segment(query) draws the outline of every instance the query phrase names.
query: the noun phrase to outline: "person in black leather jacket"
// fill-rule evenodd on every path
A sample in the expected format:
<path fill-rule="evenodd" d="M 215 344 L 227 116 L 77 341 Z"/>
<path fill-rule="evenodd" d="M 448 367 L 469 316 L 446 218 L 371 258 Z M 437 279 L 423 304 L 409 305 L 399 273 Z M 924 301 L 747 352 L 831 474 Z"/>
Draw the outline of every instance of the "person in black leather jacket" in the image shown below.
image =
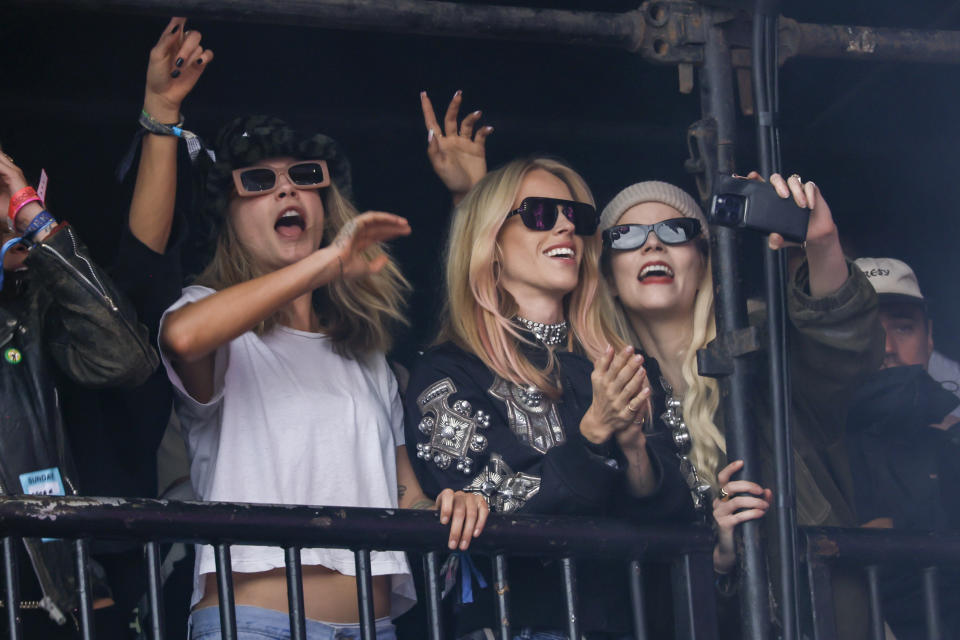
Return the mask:
<path fill-rule="evenodd" d="M 0 211 L 14 213 L 0 223 L 0 239 L 4 244 L 20 236 L 25 239 L 7 251 L 3 263 L 4 284 L 0 294 L 0 491 L 4 494 L 78 494 L 75 467 L 64 430 L 55 380 L 60 376 L 91 388 L 140 385 L 158 365 L 157 355 L 148 343 L 146 329 L 139 325 L 129 303 L 117 291 L 102 270 L 94 264 L 74 230 L 66 223 L 57 223 L 32 194 L 21 171 L 9 156 L 0 152 Z M 52 621 L 64 625 L 77 606 L 76 585 L 71 547 L 68 542 L 25 539 L 21 560 L 23 610 L 44 610 Z M 58 630 L 45 616 L 24 615 L 25 637 L 50 637 L 71 632 L 76 627 L 72 623 Z"/>

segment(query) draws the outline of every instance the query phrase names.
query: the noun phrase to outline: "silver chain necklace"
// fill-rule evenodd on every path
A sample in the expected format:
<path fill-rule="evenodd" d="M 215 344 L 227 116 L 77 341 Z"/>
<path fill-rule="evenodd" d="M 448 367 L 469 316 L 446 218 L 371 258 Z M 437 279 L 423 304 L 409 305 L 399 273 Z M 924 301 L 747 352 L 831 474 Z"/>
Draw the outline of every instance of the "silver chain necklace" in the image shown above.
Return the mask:
<path fill-rule="evenodd" d="M 689 487 L 696 511 L 703 511 L 712 508 L 713 492 L 712 487 L 701 479 L 695 465 L 689 457 L 692 446 L 692 439 L 688 428 L 684 421 L 682 411 L 682 401 L 674 397 L 672 387 L 662 375 L 659 380 L 666 394 L 666 410 L 660 417 L 671 430 L 672 438 L 680 463 L 681 472 Z"/>
<path fill-rule="evenodd" d="M 520 316 L 514 316 L 513 320 L 535 336 L 539 341 L 548 346 L 564 345 L 567 341 L 569 326 L 567 320 L 552 324 L 546 324 L 529 320 Z"/>

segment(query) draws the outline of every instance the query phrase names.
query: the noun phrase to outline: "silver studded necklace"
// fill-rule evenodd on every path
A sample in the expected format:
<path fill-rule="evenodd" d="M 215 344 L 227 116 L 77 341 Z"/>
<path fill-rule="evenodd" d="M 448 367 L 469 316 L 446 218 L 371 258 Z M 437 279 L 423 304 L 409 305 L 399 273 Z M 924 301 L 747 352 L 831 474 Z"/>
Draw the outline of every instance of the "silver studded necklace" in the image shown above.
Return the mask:
<path fill-rule="evenodd" d="M 674 397 L 672 386 L 661 376 L 660 381 L 666 395 L 666 411 L 660 416 L 665 424 L 670 428 L 675 449 L 680 462 L 681 473 L 688 484 L 694 504 L 696 510 L 702 512 L 712 508 L 713 491 L 711 485 L 701 479 L 694 463 L 688 456 L 692 448 L 692 439 L 688 428 L 684 421 L 682 411 L 682 401 Z"/>
<path fill-rule="evenodd" d="M 568 322 L 564 320 L 560 322 L 551 324 L 546 324 L 530 320 L 517 315 L 513 317 L 513 321 L 531 333 L 542 343 L 547 346 L 553 346 L 565 344 L 567 341 L 569 326 Z"/>

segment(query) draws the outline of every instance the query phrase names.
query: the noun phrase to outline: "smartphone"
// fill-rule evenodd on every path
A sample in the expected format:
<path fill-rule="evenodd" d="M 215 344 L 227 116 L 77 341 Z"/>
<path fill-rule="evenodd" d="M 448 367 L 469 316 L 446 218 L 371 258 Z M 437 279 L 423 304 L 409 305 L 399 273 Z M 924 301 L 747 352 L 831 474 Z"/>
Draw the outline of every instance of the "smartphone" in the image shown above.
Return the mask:
<path fill-rule="evenodd" d="M 781 198 L 769 183 L 726 175 L 720 175 L 715 178 L 712 201 L 708 214 L 709 223 L 732 227 L 752 229 L 764 233 L 780 233 L 786 240 L 802 243 L 805 239 L 809 220 L 810 210 L 797 205 L 793 198 Z"/>

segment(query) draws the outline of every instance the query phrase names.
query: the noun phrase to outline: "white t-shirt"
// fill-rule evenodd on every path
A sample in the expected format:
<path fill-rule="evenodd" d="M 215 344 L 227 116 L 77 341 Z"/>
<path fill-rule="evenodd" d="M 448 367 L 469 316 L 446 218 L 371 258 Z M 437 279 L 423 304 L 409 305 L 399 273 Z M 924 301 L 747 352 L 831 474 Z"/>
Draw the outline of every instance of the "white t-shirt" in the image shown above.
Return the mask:
<path fill-rule="evenodd" d="M 325 335 L 277 326 L 261 337 L 250 331 L 218 349 L 215 358 L 214 395 L 208 403 L 198 403 L 187 392 L 167 357 L 161 359 L 176 390 L 176 407 L 190 456 L 190 474 L 195 493 L 200 500 L 256 503 L 397 508 L 396 448 L 404 444 L 402 408 L 395 378 L 381 353 L 357 361 L 336 354 Z M 403 552 L 371 552 L 372 575 L 392 575 L 392 616 L 399 615 L 416 601 L 408 563 Z M 233 572 L 260 572 L 285 566 L 283 549 L 277 547 L 232 546 L 231 553 Z M 356 575 L 353 551 L 338 549 L 302 549 L 303 565 L 322 565 L 346 575 Z M 212 546 L 198 546 L 191 607 L 203 597 L 203 574 L 216 572 Z M 202 286 L 189 286 L 164 315 L 216 292 Z"/>

